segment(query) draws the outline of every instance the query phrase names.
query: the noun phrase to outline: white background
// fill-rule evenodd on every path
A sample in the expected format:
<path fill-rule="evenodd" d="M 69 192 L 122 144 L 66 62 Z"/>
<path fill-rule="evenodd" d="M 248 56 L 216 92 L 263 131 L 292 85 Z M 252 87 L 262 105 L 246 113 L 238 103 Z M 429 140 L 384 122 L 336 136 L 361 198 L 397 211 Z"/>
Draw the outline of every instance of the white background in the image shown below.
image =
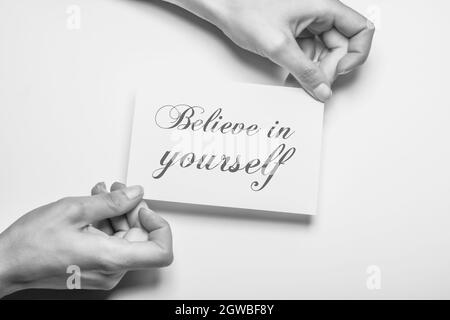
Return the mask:
<path fill-rule="evenodd" d="M 163 271 L 147 271 L 129 274 L 115 291 L 108 293 L 57 293 L 38 291 L 16 296 L 49 297 L 170 298 L 450 298 L 450 114 L 448 81 L 450 48 L 447 37 L 450 26 L 448 1 L 374 0 L 344 1 L 364 13 L 380 12 L 375 19 L 378 27 L 371 57 L 362 70 L 343 79 L 335 86 L 333 99 L 326 107 L 325 115 L 319 213 L 315 218 L 182 207 L 155 207 L 172 224 L 175 244 L 175 262 Z M 281 84 L 285 73 L 266 60 L 237 48 L 215 28 L 179 9 L 152 1 L 122 0 L 0 0 L 0 229 L 5 228 L 20 216 L 33 208 L 64 196 L 87 194 L 94 183 L 103 180 L 109 183 L 125 179 L 131 115 L 130 108 L 135 88 L 144 81 L 168 75 L 175 77 L 181 74 L 212 81 L 225 79 L 266 84 Z M 82 11 L 81 30 L 71 30 L 66 27 L 66 9 L 71 4 L 79 5 Z M 371 264 L 381 268 L 381 290 L 370 290 L 366 287 L 367 269 Z"/>

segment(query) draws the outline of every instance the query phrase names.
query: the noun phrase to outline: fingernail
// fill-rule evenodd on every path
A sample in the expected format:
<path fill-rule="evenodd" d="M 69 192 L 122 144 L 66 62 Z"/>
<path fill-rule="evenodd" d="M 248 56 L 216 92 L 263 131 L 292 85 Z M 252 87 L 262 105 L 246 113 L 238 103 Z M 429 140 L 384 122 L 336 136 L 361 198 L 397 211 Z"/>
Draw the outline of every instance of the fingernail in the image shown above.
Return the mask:
<path fill-rule="evenodd" d="M 132 186 L 128 187 L 123 190 L 129 200 L 132 200 L 136 198 L 141 196 L 143 193 L 143 188 L 140 186 Z"/>
<path fill-rule="evenodd" d="M 323 102 L 327 101 L 332 95 L 332 92 L 329 86 L 323 83 L 322 83 L 313 90 L 314 94 L 316 97 L 318 99 Z"/>
<path fill-rule="evenodd" d="M 104 182 L 99 182 L 93 187 L 96 189 L 101 189 L 106 188 L 106 186 Z"/>
<path fill-rule="evenodd" d="M 91 193 L 93 194 L 104 193 L 102 192 L 107 192 L 106 190 L 106 186 L 104 182 L 98 182 L 92 189 Z"/>

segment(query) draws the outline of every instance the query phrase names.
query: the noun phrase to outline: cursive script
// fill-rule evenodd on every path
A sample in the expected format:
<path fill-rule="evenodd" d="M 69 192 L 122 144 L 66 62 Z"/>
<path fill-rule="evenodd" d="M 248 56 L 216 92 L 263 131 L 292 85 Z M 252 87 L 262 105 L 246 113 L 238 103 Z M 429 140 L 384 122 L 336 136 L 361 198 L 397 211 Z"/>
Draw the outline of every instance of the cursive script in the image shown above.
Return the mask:
<path fill-rule="evenodd" d="M 264 159 L 255 158 L 247 162 L 243 163 L 240 155 L 234 157 L 224 154 L 220 155 L 212 154 L 203 154 L 199 155 L 193 152 L 182 153 L 178 151 L 166 151 L 162 156 L 160 160 L 160 167 L 153 171 L 152 175 L 154 179 L 161 179 L 168 171 L 172 167 L 176 165 L 182 168 L 192 167 L 197 169 L 210 170 L 214 169 L 231 173 L 243 172 L 251 175 L 259 172 L 264 178 L 262 181 L 255 180 L 251 182 L 250 188 L 254 191 L 260 191 L 264 189 L 274 177 L 280 166 L 286 164 L 294 155 L 296 151 L 296 147 L 288 147 L 285 143 L 280 144 Z M 155 115 L 155 123 L 159 128 L 167 130 L 187 130 L 208 132 L 220 134 L 225 134 L 253 136 L 262 129 L 256 124 L 246 124 L 242 122 L 238 122 L 224 121 L 222 108 L 215 109 L 209 116 L 205 116 L 205 109 L 200 106 L 192 106 L 185 104 L 180 104 L 176 105 L 165 105 L 159 108 Z M 275 125 L 270 128 L 266 135 L 266 139 L 276 138 L 280 138 L 285 140 L 291 137 L 294 133 L 289 127 L 280 127 L 278 121 L 275 121 Z"/>

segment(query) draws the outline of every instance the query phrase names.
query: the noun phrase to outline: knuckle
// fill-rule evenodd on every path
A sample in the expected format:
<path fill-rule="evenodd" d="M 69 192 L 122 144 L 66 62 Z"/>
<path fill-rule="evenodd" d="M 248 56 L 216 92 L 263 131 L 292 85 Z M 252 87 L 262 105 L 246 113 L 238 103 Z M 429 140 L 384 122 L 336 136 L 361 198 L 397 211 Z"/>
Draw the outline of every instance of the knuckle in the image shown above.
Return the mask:
<path fill-rule="evenodd" d="M 78 214 L 83 213 L 85 208 L 85 204 L 80 200 L 75 197 L 66 197 L 57 201 L 57 206 L 63 211 L 68 214 Z"/>
<path fill-rule="evenodd" d="M 290 44 L 291 40 L 291 39 L 288 35 L 284 34 L 281 34 L 271 38 L 273 39 L 270 42 L 267 46 L 266 51 L 268 56 L 276 57 L 280 57 L 286 50 Z"/>

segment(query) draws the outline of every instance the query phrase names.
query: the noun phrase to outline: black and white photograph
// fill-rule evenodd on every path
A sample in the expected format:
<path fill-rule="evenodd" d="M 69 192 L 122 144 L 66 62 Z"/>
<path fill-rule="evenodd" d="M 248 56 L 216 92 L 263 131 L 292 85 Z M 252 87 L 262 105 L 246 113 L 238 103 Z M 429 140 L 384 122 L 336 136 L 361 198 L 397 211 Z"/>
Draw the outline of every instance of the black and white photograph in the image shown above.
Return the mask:
<path fill-rule="evenodd" d="M 383 300 L 450 300 L 450 104 L 448 99 L 450 66 L 450 2 L 439 0 L 0 0 L 0 303 L 15 300 L 145 300 L 160 311 L 158 319 L 209 319 L 237 316 L 270 319 L 287 311 L 289 301 L 335 300 L 379 302 Z"/>

